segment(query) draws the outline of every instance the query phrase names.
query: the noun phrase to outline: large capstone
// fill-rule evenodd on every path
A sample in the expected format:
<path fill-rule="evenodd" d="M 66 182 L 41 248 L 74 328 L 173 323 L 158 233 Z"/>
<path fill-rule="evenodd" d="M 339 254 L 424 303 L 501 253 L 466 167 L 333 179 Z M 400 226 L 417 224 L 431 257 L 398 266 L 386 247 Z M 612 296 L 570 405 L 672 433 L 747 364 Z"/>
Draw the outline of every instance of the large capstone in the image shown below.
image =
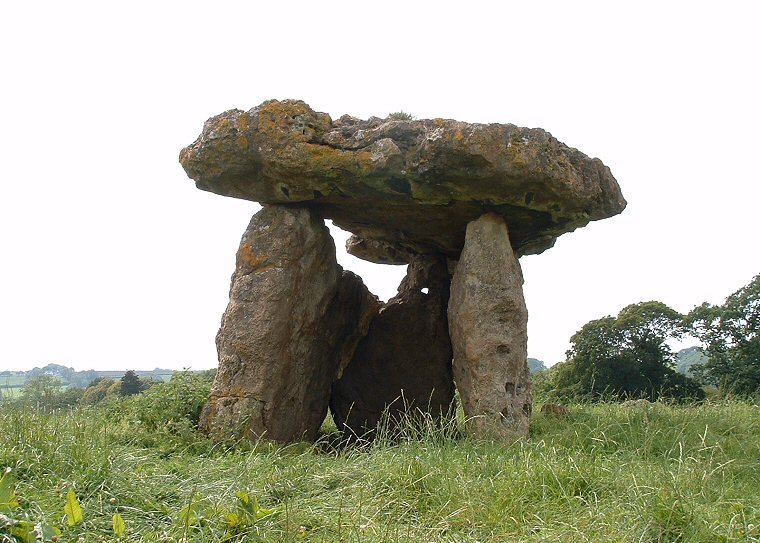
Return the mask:
<path fill-rule="evenodd" d="M 352 360 L 332 388 L 330 407 L 336 426 L 351 438 L 371 435 L 382 421 L 390 429 L 400 424 L 407 425 L 429 418 L 438 419 L 452 410 L 454 393 L 451 365 L 452 355 L 447 322 L 447 307 L 449 295 L 449 276 L 445 257 L 441 255 L 426 255 L 413 258 L 397 295 L 386 304 L 372 322 L 366 336 L 359 344 Z"/>
<path fill-rule="evenodd" d="M 454 356 L 453 366 L 456 385 L 459 392 L 468 426 L 475 435 L 507 442 L 527 434 L 529 417 L 532 409 L 532 396 L 530 376 L 527 361 L 527 312 L 522 289 L 523 280 L 520 266 L 510 244 L 508 229 L 502 217 L 494 214 L 487 214 L 468 225 L 465 244 L 452 281 L 448 317 Z"/>
<path fill-rule="evenodd" d="M 610 170 L 600 161 L 563 144 L 541 129 L 521 128 L 511 124 L 475 124 L 443 119 L 423 120 L 372 119 L 360 120 L 346 115 L 333 122 L 328 114 L 315 112 L 301 100 L 271 101 L 247 111 L 231 110 L 207 120 L 199 138 L 180 153 L 181 163 L 198 188 L 229 196 L 273 204 L 292 205 L 309 208 L 356 235 L 351 245 L 359 257 L 383 263 L 405 261 L 413 254 L 441 253 L 456 260 L 462 248 L 467 224 L 488 211 L 503 217 L 508 226 L 514 251 L 519 255 L 541 252 L 551 246 L 559 235 L 623 211 L 626 203 Z"/>
<path fill-rule="evenodd" d="M 331 384 L 337 374 L 341 359 L 350 359 L 356 342 L 360 339 L 379 303 L 365 299 L 354 275 L 344 276 L 336 261 L 334 243 L 322 219 L 305 209 L 268 206 L 253 217 L 240 243 L 230 291 L 230 300 L 217 336 L 219 367 L 210 398 L 202 413 L 201 426 L 212 433 L 227 436 L 242 436 L 285 442 L 315 438 L 326 414 Z"/>

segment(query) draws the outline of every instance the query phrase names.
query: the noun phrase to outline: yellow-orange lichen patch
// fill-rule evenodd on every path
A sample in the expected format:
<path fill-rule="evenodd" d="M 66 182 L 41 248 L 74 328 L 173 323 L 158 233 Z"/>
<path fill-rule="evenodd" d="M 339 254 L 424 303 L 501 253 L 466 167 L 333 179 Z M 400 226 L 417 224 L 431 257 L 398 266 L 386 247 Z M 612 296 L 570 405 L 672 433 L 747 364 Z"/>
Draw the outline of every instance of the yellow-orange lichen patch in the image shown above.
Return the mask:
<path fill-rule="evenodd" d="M 308 168 L 312 171 L 329 172 L 331 171 L 341 173 L 349 172 L 354 175 L 365 175 L 373 169 L 372 153 L 368 151 L 351 152 L 316 144 L 304 144 L 303 147 L 306 153 Z"/>
<path fill-rule="evenodd" d="M 266 257 L 262 255 L 257 255 L 249 244 L 243 244 L 239 249 L 237 255 L 238 268 L 244 267 L 248 268 L 249 267 L 253 273 L 259 273 L 265 271 L 274 267 L 274 264 L 270 263 Z"/>
<path fill-rule="evenodd" d="M 236 139 L 235 141 L 237 146 L 242 149 L 247 149 L 249 143 L 247 138 L 243 135 L 239 135 Z"/>
<path fill-rule="evenodd" d="M 241 384 L 232 384 L 225 392 L 225 398 L 233 398 L 240 399 L 249 397 L 250 395 L 249 391 Z"/>

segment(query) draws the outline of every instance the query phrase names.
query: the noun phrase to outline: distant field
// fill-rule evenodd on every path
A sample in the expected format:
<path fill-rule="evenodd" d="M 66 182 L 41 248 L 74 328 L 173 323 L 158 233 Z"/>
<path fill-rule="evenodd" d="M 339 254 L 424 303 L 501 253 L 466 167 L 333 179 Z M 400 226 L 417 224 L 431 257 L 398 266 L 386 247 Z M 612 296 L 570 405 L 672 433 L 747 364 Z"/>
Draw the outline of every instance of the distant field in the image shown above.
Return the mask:
<path fill-rule="evenodd" d="M 25 375 L 21 374 L 14 375 L 4 375 L 0 376 L 0 388 L 3 388 L 7 386 L 14 387 L 18 386 L 22 386 L 26 379 Z"/>
<path fill-rule="evenodd" d="M 20 386 L 16 387 L 8 387 L 2 386 L 0 389 L 0 396 L 2 399 L 11 398 L 15 398 L 20 396 L 23 387 Z"/>

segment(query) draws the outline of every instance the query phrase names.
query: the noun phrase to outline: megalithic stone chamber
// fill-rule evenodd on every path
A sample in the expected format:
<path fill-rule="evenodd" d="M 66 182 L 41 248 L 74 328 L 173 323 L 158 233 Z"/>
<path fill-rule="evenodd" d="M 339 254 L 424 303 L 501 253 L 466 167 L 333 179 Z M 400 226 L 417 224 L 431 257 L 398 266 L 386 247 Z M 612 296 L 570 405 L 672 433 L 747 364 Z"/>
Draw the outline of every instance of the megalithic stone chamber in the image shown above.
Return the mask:
<path fill-rule="evenodd" d="M 626 204 L 615 178 L 599 159 L 592 158 L 560 142 L 541 129 L 521 128 L 510 124 L 473 124 L 446 119 L 400 120 L 374 117 L 363 121 L 346 115 L 334 121 L 325 113 L 315 112 L 301 100 L 270 100 L 248 111 L 231 110 L 209 119 L 195 143 L 182 150 L 179 160 L 199 189 L 260 202 L 275 215 L 308 213 L 309 231 L 319 232 L 325 218 L 354 234 L 347 244 L 349 253 L 376 263 L 418 263 L 418 257 L 448 260 L 453 276 L 448 321 L 454 355 L 453 369 L 467 417 L 488 422 L 470 425 L 475 434 L 506 440 L 526 432 L 532 396 L 524 349 L 527 314 L 516 300 L 523 299 L 518 257 L 550 249 L 557 237 L 591 222 L 620 214 Z M 265 413 L 271 423 L 256 428 L 247 425 L 245 434 L 287 442 L 316 435 L 314 420 L 323 417 L 331 390 L 342 390 L 323 383 L 337 381 L 348 364 L 360 363 L 367 357 L 353 355 L 381 306 L 357 278 L 348 280 L 335 263 L 314 265 L 331 269 L 319 279 L 293 279 L 298 288 L 291 295 L 318 301 L 333 313 L 314 317 L 315 321 L 293 336 L 302 357 L 298 372 L 288 369 L 287 345 L 249 363 L 261 366 L 249 371 L 233 371 L 257 334 L 264 334 L 271 327 L 271 317 L 249 308 L 245 321 L 225 316 L 219 335 L 220 367 L 211 400 L 203 416 L 207 429 L 240 425 Z M 304 235 L 301 230 L 259 228 L 245 236 L 255 235 L 275 256 L 290 235 Z M 481 310 L 491 315 L 477 315 L 474 282 L 485 281 L 485 292 L 495 301 Z M 437 327 L 420 327 L 419 349 L 442 342 Z M 276 382 L 289 401 L 278 403 L 272 400 L 263 408 L 264 390 Z M 283 261 L 282 277 L 304 272 L 301 257 Z M 322 334 L 323 320 L 356 320 L 329 336 Z M 239 293 L 234 281 L 227 315 L 238 315 Z M 373 347 L 373 375 L 383 375 L 378 346 Z M 295 425 L 291 420 L 309 411 L 312 422 Z M 429 385 L 446 396 L 450 382 Z M 238 408 L 223 408 L 231 398 L 247 398 L 234 403 Z M 497 401 L 494 390 L 498 383 L 506 396 Z M 314 248 L 330 252 L 329 244 L 319 241 Z M 284 294 L 296 288 L 283 281 L 280 287 Z M 385 385 L 358 377 L 367 387 Z M 361 389 L 342 396 L 340 402 L 362 393 Z M 467 371 L 492 364 L 495 371 Z M 320 370 L 312 368 L 314 356 L 321 357 Z M 493 344 L 496 351 L 484 350 L 472 346 Z M 502 435 L 492 426 L 502 424 L 508 431 Z M 252 384 L 251 373 L 264 379 L 257 385 Z M 414 355 L 404 371 L 413 373 Z M 388 396 L 399 384 L 394 384 L 380 396 Z M 415 381 L 414 390 L 430 392 Z M 302 412 L 298 402 L 314 407 Z M 498 246 L 498 254 L 483 248 Z M 360 367 L 348 373 L 360 377 Z"/>

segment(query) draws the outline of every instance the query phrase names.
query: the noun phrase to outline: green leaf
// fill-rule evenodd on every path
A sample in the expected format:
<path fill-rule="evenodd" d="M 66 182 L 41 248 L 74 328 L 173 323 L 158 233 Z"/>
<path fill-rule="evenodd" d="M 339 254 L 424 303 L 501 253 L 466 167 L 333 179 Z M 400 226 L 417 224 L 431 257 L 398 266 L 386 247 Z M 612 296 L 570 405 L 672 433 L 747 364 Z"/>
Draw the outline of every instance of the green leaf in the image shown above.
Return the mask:
<path fill-rule="evenodd" d="M 84 518 L 83 510 L 77 497 L 73 489 L 70 489 L 67 494 L 66 499 L 66 503 L 64 507 L 64 511 L 66 516 L 68 525 L 71 527 L 75 526 L 83 522 Z"/>
<path fill-rule="evenodd" d="M 34 531 L 34 527 L 31 522 L 24 520 L 20 521 L 16 521 L 14 526 L 11 528 L 10 533 L 13 537 L 17 539 L 22 543 L 36 543 L 36 536 Z"/>
<path fill-rule="evenodd" d="M 183 525 L 194 525 L 197 521 L 197 515 L 195 514 L 194 505 L 192 504 L 187 504 L 180 509 L 179 518 L 179 522 Z"/>
<path fill-rule="evenodd" d="M 122 517 L 118 511 L 113 516 L 112 527 L 113 525 L 113 530 L 117 538 L 121 539 L 125 532 L 126 526 L 124 521 Z"/>
<path fill-rule="evenodd" d="M 254 505 L 251 501 L 250 495 L 243 491 L 237 491 L 236 495 L 240 509 L 246 513 L 246 515 L 254 515 Z"/>
<path fill-rule="evenodd" d="M 15 480 L 11 473 L 11 469 L 7 468 L 0 479 L 0 512 L 4 512 L 9 513 L 14 508 L 18 507 L 18 503 L 15 497 Z"/>
<path fill-rule="evenodd" d="M 224 518 L 228 531 L 236 528 L 242 524 L 244 524 L 241 519 L 239 515 L 233 512 L 229 511 L 224 514 Z"/>
<path fill-rule="evenodd" d="M 241 518 L 240 520 L 241 524 L 248 523 L 253 524 L 262 519 L 280 512 L 280 508 L 276 507 L 271 509 L 262 507 L 257 497 L 252 498 L 247 492 L 239 491 L 235 493 L 238 500 L 238 507 L 246 519 Z"/>
<path fill-rule="evenodd" d="M 201 516 L 199 513 L 201 496 L 195 492 L 190 498 L 189 502 L 183 506 L 179 513 L 179 521 L 181 525 L 188 526 L 197 524 L 201 520 Z"/>
<path fill-rule="evenodd" d="M 280 512 L 282 508 L 280 507 L 269 508 L 261 507 L 258 498 L 254 496 L 253 505 L 253 511 L 254 521 L 257 521 L 273 515 Z"/>

